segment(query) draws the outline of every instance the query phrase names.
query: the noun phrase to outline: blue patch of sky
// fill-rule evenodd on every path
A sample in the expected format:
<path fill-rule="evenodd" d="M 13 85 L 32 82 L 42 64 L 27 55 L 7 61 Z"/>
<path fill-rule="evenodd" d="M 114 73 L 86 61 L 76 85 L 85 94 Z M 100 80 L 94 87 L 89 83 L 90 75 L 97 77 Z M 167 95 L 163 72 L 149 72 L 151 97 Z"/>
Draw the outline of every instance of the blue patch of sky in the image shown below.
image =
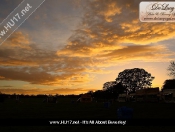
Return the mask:
<path fill-rule="evenodd" d="M 72 21 L 76 21 L 76 20 L 81 18 L 82 11 L 79 10 L 81 9 L 74 9 L 72 6 L 71 2 L 63 1 L 59 2 L 61 1 L 53 2 L 55 1 L 45 1 L 42 6 L 38 9 L 30 16 L 29 21 L 27 21 L 23 24 L 22 28 L 26 28 L 29 30 L 33 30 L 45 28 L 53 30 L 57 29 L 58 30 L 62 30 L 62 31 L 70 29 L 70 27 L 68 27 L 75 23 Z M 38 17 L 38 19 L 34 19 L 37 17 Z M 64 19 L 66 20 L 63 20 Z M 43 24 L 44 23 L 46 24 Z"/>
<path fill-rule="evenodd" d="M 175 38 L 171 38 L 173 39 L 165 40 L 157 43 L 160 44 L 161 44 L 165 46 L 171 51 L 175 51 Z"/>

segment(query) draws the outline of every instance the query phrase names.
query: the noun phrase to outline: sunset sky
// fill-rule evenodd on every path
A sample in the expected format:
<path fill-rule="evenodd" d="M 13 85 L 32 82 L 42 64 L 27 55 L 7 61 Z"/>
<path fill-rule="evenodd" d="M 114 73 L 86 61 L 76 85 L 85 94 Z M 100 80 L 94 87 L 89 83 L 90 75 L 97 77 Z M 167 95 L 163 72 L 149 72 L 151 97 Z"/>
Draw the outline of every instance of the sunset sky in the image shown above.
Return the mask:
<path fill-rule="evenodd" d="M 167 69 L 171 60 L 174 60 L 175 43 L 175 23 L 171 22 L 167 23 L 163 22 L 140 22 L 139 17 L 139 6 L 140 0 L 46 0 L 5 42 L 0 47 L 0 91 L 3 93 L 7 93 L 11 94 L 15 93 L 20 94 L 77 94 L 84 93 L 90 90 L 101 90 L 105 82 L 110 81 L 114 81 L 117 77 L 119 73 L 126 69 L 139 68 L 143 68 L 153 76 L 155 77 L 152 87 L 162 87 L 164 81 L 169 78 Z M 0 20 L 1 22 L 20 4 L 22 0 L 0 0 Z"/>

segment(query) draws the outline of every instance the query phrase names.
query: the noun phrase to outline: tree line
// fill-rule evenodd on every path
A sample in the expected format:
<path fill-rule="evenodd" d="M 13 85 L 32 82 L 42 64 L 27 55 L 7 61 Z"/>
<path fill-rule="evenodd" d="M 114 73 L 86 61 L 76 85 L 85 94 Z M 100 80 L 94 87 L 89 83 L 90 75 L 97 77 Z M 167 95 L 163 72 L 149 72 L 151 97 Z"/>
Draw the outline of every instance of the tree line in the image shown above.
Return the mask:
<path fill-rule="evenodd" d="M 101 98 L 112 99 L 116 99 L 120 93 L 125 93 L 127 94 L 134 93 L 138 90 L 144 89 L 147 88 L 151 88 L 152 84 L 152 80 L 153 81 L 155 77 L 152 76 L 151 73 L 149 73 L 145 70 L 141 68 L 135 68 L 131 69 L 126 69 L 118 74 L 118 77 L 113 81 L 105 82 L 103 85 L 103 90 L 99 90 L 94 92 L 93 95 L 94 97 Z M 161 90 L 170 89 L 175 89 L 175 62 L 173 61 L 171 61 L 169 66 L 167 70 L 169 71 L 168 75 L 172 77 L 172 79 L 169 79 L 165 80 Z"/>

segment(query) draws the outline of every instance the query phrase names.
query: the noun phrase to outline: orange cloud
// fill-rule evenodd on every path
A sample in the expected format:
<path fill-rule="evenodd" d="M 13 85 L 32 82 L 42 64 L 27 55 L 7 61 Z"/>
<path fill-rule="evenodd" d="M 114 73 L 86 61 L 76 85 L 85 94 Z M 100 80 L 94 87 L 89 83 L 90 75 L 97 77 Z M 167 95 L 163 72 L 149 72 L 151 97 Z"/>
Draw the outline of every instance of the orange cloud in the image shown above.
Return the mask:
<path fill-rule="evenodd" d="M 0 79 L 4 79 L 6 77 L 0 76 Z"/>
<path fill-rule="evenodd" d="M 24 49 L 30 49 L 29 43 L 30 45 L 31 42 L 29 40 L 28 35 L 24 34 L 21 32 L 14 32 L 2 45 L 1 47 L 4 48 L 11 48 L 18 47 Z"/>
<path fill-rule="evenodd" d="M 80 83 L 84 83 L 90 81 L 91 79 L 91 78 L 88 74 L 68 72 L 64 71 L 65 73 L 60 74 L 58 73 L 55 74 L 47 72 L 48 71 L 39 71 L 39 68 L 20 68 L 22 69 L 16 68 L 0 68 L 0 75 L 2 76 L 0 79 L 3 80 L 16 80 L 25 81 L 29 82 L 33 84 L 51 85 L 62 85 L 66 86 L 71 85 L 75 85 Z"/>
<path fill-rule="evenodd" d="M 103 1 L 99 0 L 95 0 L 97 1 L 92 1 L 94 2 L 90 3 L 92 8 L 93 7 L 94 9 L 94 13 L 104 17 L 104 19 L 108 22 L 112 22 L 112 21 L 111 17 L 117 15 L 115 14 L 120 14 L 121 12 L 121 7 L 119 7 L 116 1 L 108 1 L 108 3 L 105 2 L 107 1 L 101 0 Z"/>
<path fill-rule="evenodd" d="M 158 52 L 163 52 L 167 51 L 166 47 L 162 46 L 152 46 L 146 45 L 144 46 L 128 46 L 121 49 L 116 50 L 112 50 L 111 53 L 101 55 L 101 56 L 106 57 L 112 57 L 112 58 L 116 56 L 116 57 L 123 56 L 129 56 L 127 57 L 131 58 L 135 56 L 139 56 L 137 57 L 143 56 L 141 57 L 145 56 L 146 57 L 147 55 L 154 56 L 154 54 L 158 53 L 159 54 Z"/>

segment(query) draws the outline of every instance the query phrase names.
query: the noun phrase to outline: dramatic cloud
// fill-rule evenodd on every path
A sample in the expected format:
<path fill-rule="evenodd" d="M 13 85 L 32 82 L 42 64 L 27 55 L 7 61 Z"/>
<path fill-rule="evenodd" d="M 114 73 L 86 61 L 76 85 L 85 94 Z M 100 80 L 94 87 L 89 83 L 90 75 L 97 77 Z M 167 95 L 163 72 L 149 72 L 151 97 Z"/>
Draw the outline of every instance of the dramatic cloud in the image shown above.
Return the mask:
<path fill-rule="evenodd" d="M 174 53 L 170 52 L 166 45 L 157 45 L 160 41 L 169 39 L 174 37 L 175 31 L 175 23 L 143 23 L 139 21 L 139 6 L 140 0 L 130 1 L 132 0 L 96 0 L 82 1 L 76 0 L 72 2 L 75 7 L 82 8 L 82 13 L 83 15 L 80 23 L 74 31 L 67 33 L 71 35 L 68 40 L 64 35 L 64 45 L 62 40 L 57 39 L 57 37 L 62 36 L 64 30 L 68 31 L 67 26 L 70 26 L 71 20 L 74 20 L 71 15 L 65 16 L 66 12 L 63 8 L 64 13 L 59 13 L 59 8 L 53 9 L 49 12 L 53 5 L 49 4 L 44 6 L 51 8 L 40 9 L 38 14 L 34 16 L 32 20 L 27 21 L 30 25 L 29 34 L 24 33 L 23 31 L 19 31 L 13 34 L 4 44 L 0 46 L 0 80 L 18 80 L 28 82 L 34 84 L 64 86 L 73 86 L 89 82 L 93 80 L 96 74 L 108 73 L 111 71 L 105 71 L 104 68 L 111 66 L 117 65 L 124 61 L 130 61 L 137 60 L 154 62 L 157 61 L 167 61 L 169 56 L 174 55 Z M 67 5 L 62 0 L 61 4 L 65 7 L 69 7 L 71 5 Z M 65 91 L 69 89 L 58 89 L 51 92 L 54 92 L 61 90 Z M 74 89 L 75 93 L 77 91 L 83 91 L 83 89 Z M 55 40 L 52 36 L 56 34 L 57 35 Z M 52 2 L 52 4 L 57 5 L 56 1 Z M 49 48 L 43 48 L 46 44 Z M 50 45 L 54 45 L 53 47 L 58 47 L 53 49 Z M 33 19 L 37 21 L 33 24 Z M 36 32 L 32 33 L 32 28 Z M 38 28 L 40 33 L 36 33 Z M 59 46 L 63 47 L 61 50 Z M 56 28 L 59 32 L 55 31 Z M 50 17 L 54 17 L 51 20 Z"/>
<path fill-rule="evenodd" d="M 82 73 L 88 70 L 87 65 L 90 64 L 91 60 L 90 58 L 81 58 L 81 59 L 74 57 L 57 56 L 55 51 L 47 51 L 40 49 L 38 49 L 36 45 L 25 43 L 30 41 L 26 38 L 24 36 L 21 32 L 19 34 L 18 32 L 13 35 L 8 40 L 0 49 L 0 79 L 3 80 L 19 80 L 29 82 L 33 84 L 54 85 L 65 85 L 63 86 L 71 85 L 75 85 L 81 83 L 89 82 L 93 78 L 87 73 Z M 92 68 L 91 71 L 94 72 L 98 70 L 97 68 Z M 15 42 L 19 43 L 13 47 L 13 46 Z M 27 48 L 23 46 L 27 45 Z"/>
<path fill-rule="evenodd" d="M 122 49 L 114 50 L 113 50 L 109 53 L 101 55 L 99 56 L 101 57 L 105 57 L 111 60 L 116 60 L 114 61 L 119 60 L 117 61 L 126 60 L 141 60 L 143 58 L 146 60 L 144 61 L 155 60 L 153 61 L 159 60 L 159 61 L 163 58 L 165 58 L 171 55 L 174 55 L 165 48 L 167 47 L 161 46 L 150 46 L 146 45 L 144 46 L 128 46 Z"/>
<path fill-rule="evenodd" d="M 143 23 L 139 21 L 139 14 L 138 10 L 140 1 L 132 1 L 128 0 L 123 2 L 114 0 L 104 1 L 106 0 L 95 0 L 93 1 L 88 1 L 87 4 L 88 5 L 85 11 L 84 16 L 82 22 L 82 26 L 78 29 L 75 32 L 69 39 L 69 42 L 66 47 L 56 53 L 59 55 L 86 57 L 93 57 L 97 54 L 102 54 L 107 51 L 111 50 L 115 50 L 123 48 L 122 43 L 129 43 L 135 45 L 146 45 L 152 43 L 154 43 L 174 37 L 175 31 L 175 23 Z M 164 50 L 163 47 L 161 51 L 166 50 L 166 46 Z M 159 46 L 158 48 L 159 52 L 160 50 Z"/>

